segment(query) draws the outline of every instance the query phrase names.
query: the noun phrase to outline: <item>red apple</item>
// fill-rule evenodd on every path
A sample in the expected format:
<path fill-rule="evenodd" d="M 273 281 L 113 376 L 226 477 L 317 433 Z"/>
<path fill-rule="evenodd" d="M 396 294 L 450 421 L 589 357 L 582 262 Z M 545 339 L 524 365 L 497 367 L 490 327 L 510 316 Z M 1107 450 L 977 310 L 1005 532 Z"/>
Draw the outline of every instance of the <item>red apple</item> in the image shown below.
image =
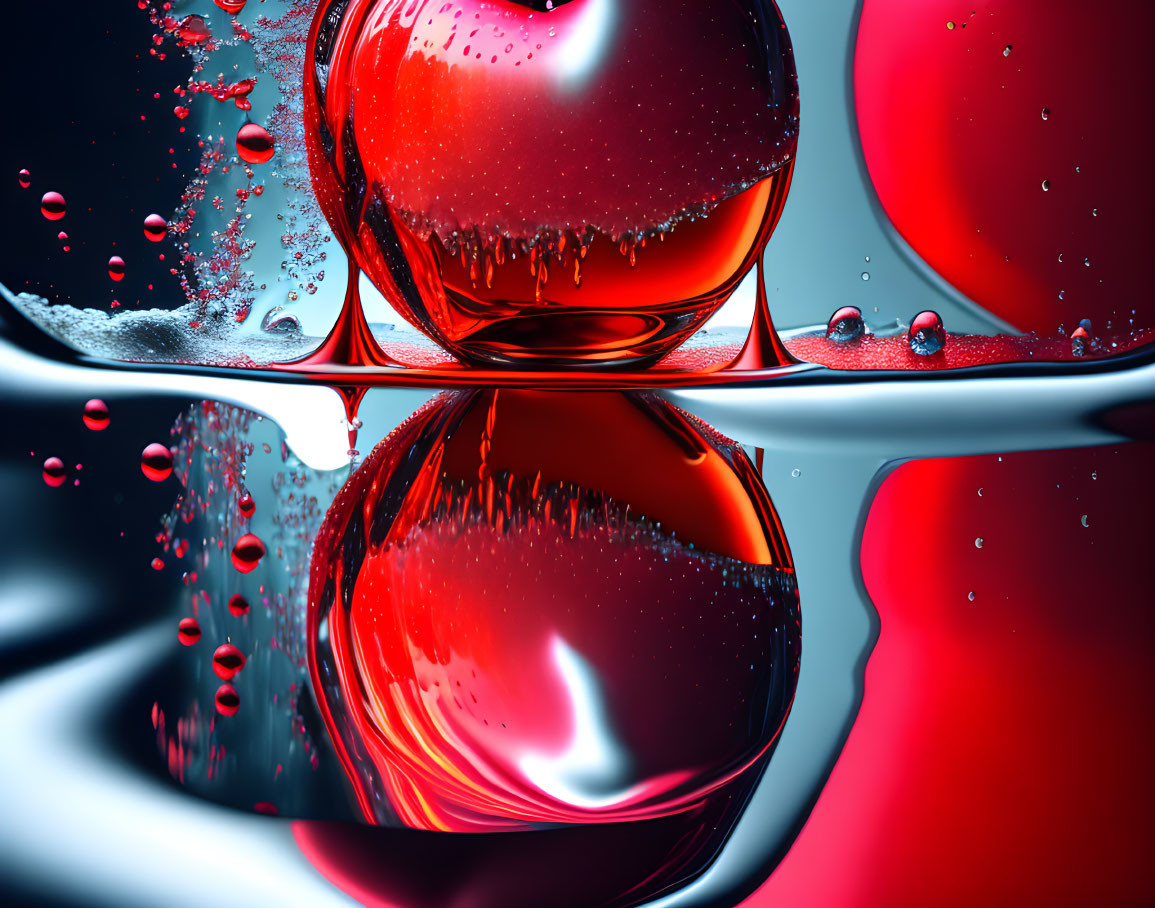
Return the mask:
<path fill-rule="evenodd" d="M 310 34 L 305 75 L 305 109 L 310 170 L 321 206 L 343 246 L 404 317 L 460 358 L 493 363 L 614 364 L 654 360 L 682 342 L 722 304 L 760 254 L 785 200 L 796 142 L 797 90 L 789 38 L 773 0 L 668 3 L 657 0 L 572 0 L 550 4 L 480 0 L 406 4 L 397 0 L 330 0 L 318 8 Z"/>
<path fill-rule="evenodd" d="M 441 397 L 380 444 L 338 495 L 316 540 L 309 598 L 310 666 L 323 715 L 368 820 L 426 830 L 476 832 L 646 820 L 695 813 L 707 802 L 745 797 L 775 739 L 792 701 L 799 659 L 800 622 L 790 554 L 769 498 L 742 449 L 657 399 L 622 394 L 541 393 L 502 390 Z"/>

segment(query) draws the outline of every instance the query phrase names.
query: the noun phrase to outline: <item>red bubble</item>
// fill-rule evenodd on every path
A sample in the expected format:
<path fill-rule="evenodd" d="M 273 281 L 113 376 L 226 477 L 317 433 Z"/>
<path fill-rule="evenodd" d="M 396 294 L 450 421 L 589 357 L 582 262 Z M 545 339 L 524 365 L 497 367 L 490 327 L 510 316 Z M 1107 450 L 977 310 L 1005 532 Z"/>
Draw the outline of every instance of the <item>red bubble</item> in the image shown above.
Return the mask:
<path fill-rule="evenodd" d="M 61 459 L 57 457 L 49 457 L 44 462 L 42 466 L 42 476 L 45 483 L 51 487 L 58 487 L 64 484 L 67 478 L 65 468 Z"/>
<path fill-rule="evenodd" d="M 164 566 L 164 561 L 158 557 L 154 557 L 151 562 L 151 566 L 153 570 L 158 571 L 163 570 Z"/>
<path fill-rule="evenodd" d="M 151 480 L 157 482 L 163 481 L 171 475 L 173 466 L 173 459 L 171 449 L 159 443 L 152 443 L 145 448 L 141 457 L 141 469 L 145 476 Z"/>
<path fill-rule="evenodd" d="M 144 234 L 147 239 L 153 242 L 159 242 L 163 240 L 167 232 L 168 228 L 167 221 L 161 215 L 153 213 L 147 216 L 144 221 Z"/>
<path fill-rule="evenodd" d="M 248 614 L 250 610 L 250 605 L 246 598 L 239 594 L 235 594 L 230 597 L 227 605 L 228 611 L 234 616 L 240 617 Z"/>
<path fill-rule="evenodd" d="M 192 646 L 200 640 L 202 632 L 198 622 L 194 617 L 185 617 L 179 622 L 178 629 L 178 639 L 183 646 Z"/>
<path fill-rule="evenodd" d="M 230 680 L 245 667 L 246 659 L 241 650 L 231 643 L 224 643 L 216 649 L 213 656 L 213 670 L 221 678 L 226 681 Z"/>
<path fill-rule="evenodd" d="M 84 405 L 83 421 L 87 428 L 96 431 L 102 431 L 110 425 L 110 415 L 109 410 L 105 402 L 99 399 L 91 399 Z"/>
<path fill-rule="evenodd" d="M 109 276 L 113 281 L 118 282 L 122 280 L 125 274 L 125 261 L 119 256 L 112 256 L 108 263 L 108 272 Z"/>
<path fill-rule="evenodd" d="M 66 203 L 64 198 L 59 192 L 49 191 L 43 195 L 41 202 L 41 210 L 42 214 L 46 219 L 53 220 L 59 220 L 66 214 Z"/>
<path fill-rule="evenodd" d="M 238 132 L 236 139 L 236 146 L 238 154 L 246 163 L 257 164 L 268 162 L 273 156 L 276 149 L 271 135 L 260 125 L 253 123 L 246 123 Z"/>
<path fill-rule="evenodd" d="M 30 173 L 26 168 L 20 170 L 18 173 L 18 183 L 23 188 L 28 188 L 30 185 Z"/>
<path fill-rule="evenodd" d="M 231 555 L 232 563 L 237 570 L 243 573 L 251 573 L 258 565 L 260 560 L 266 553 L 266 548 L 263 542 L 254 534 L 248 533 L 241 536 L 234 545 Z"/>
<path fill-rule="evenodd" d="M 250 493 L 246 492 L 238 499 L 238 510 L 244 519 L 250 519 L 255 512 L 255 503 Z"/>
<path fill-rule="evenodd" d="M 223 716 L 232 716 L 236 714 L 239 709 L 240 703 L 240 698 L 232 684 L 226 682 L 220 685 L 215 696 L 215 705 L 217 712 Z"/>
<path fill-rule="evenodd" d="M 177 118 L 182 120 L 188 117 L 190 112 L 189 108 L 179 105 L 174 107 L 173 111 Z"/>

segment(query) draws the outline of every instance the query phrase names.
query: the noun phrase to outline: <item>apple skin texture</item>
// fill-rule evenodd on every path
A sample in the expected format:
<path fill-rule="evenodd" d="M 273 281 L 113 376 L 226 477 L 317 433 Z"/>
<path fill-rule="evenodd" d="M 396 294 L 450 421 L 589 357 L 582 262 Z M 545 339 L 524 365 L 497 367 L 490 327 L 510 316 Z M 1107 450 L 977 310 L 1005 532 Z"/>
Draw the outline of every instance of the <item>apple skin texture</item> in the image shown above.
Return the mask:
<path fill-rule="evenodd" d="M 340 242 L 402 316 L 462 360 L 492 364 L 615 366 L 651 363 L 684 341 L 722 304 L 760 255 L 785 202 L 797 139 L 797 87 L 789 36 L 772 1 L 571 0 L 547 13 L 513 2 L 398 2 L 394 0 L 332 0 L 319 8 L 310 31 L 305 73 L 306 138 L 310 170 L 317 197 Z"/>

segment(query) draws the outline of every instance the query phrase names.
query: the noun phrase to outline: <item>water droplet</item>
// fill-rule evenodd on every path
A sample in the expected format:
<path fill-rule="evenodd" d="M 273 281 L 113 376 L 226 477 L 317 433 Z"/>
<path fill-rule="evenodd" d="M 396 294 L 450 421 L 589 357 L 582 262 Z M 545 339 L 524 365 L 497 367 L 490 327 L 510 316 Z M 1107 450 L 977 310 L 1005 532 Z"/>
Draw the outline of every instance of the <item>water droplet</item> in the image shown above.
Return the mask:
<path fill-rule="evenodd" d="M 855 340 L 864 336 L 866 328 L 860 309 L 851 306 L 841 308 L 834 312 L 829 321 L 826 333 L 826 339 L 841 343 Z"/>
<path fill-rule="evenodd" d="M 49 191 L 42 196 L 41 203 L 41 211 L 43 216 L 49 220 L 58 220 L 65 216 L 66 210 L 66 203 L 64 198 L 60 193 L 53 191 Z"/>
<path fill-rule="evenodd" d="M 58 487 L 64 484 L 66 480 L 66 471 L 63 463 L 61 459 L 57 457 L 49 457 L 43 462 L 42 469 L 42 476 L 45 483 L 51 487 Z"/>
<path fill-rule="evenodd" d="M 119 256 L 112 256 L 108 262 L 108 273 L 110 278 L 114 281 L 118 282 L 122 280 L 125 274 L 125 261 Z"/>
<path fill-rule="evenodd" d="M 1093 208 L 1092 211 L 1092 216 L 1097 217 L 1097 208 Z"/>
<path fill-rule="evenodd" d="M 1071 335 L 1071 340 L 1072 354 L 1077 357 L 1081 357 L 1086 354 L 1089 343 L 1089 337 L 1088 332 L 1081 326 L 1074 330 Z"/>
<path fill-rule="evenodd" d="M 1085 257 L 1084 259 L 1084 263 L 1085 267 L 1090 267 L 1090 264 L 1089 257 Z"/>
<path fill-rule="evenodd" d="M 981 549 L 984 544 L 984 539 L 981 537 L 977 537 L 974 543 L 976 548 Z"/>
<path fill-rule="evenodd" d="M 864 281 L 870 281 L 870 273 L 864 270 L 861 274 L 861 279 Z"/>
<path fill-rule="evenodd" d="M 153 242 L 159 242 L 163 240 L 167 232 L 168 226 L 165 218 L 158 214 L 149 214 L 144 220 L 143 225 L 144 234 L 147 239 Z"/>
<path fill-rule="evenodd" d="M 954 30 L 956 26 L 955 22 L 947 20 L 946 26 L 948 30 Z"/>
<path fill-rule="evenodd" d="M 295 334 L 301 332 L 301 325 L 296 315 L 286 311 L 280 306 L 275 306 L 264 315 L 261 322 L 261 329 L 267 333 L 288 334 Z"/>
<path fill-rule="evenodd" d="M 248 533 L 241 536 L 234 545 L 231 555 L 232 562 L 237 571 L 244 573 L 249 573 L 256 569 L 260 560 L 266 553 L 266 548 L 263 542 L 254 534 Z"/>
<path fill-rule="evenodd" d="M 1041 185 L 1044 192 L 1049 191 L 1050 185 L 1050 180 L 1044 179 Z"/>
<path fill-rule="evenodd" d="M 1065 290 L 1060 290 L 1058 294 L 1058 298 L 1059 300 L 1063 300 L 1065 296 Z"/>
<path fill-rule="evenodd" d="M 1013 45 L 1009 44 L 1004 47 L 1003 52 L 1003 57 L 1009 57 L 1010 54 L 1013 48 Z"/>
<path fill-rule="evenodd" d="M 221 644 L 214 652 L 213 659 L 213 670 L 220 678 L 226 681 L 230 680 L 243 669 L 246 662 L 244 654 L 232 643 Z"/>
<path fill-rule="evenodd" d="M 238 510 L 245 519 L 250 519 L 255 511 L 255 503 L 250 493 L 246 492 L 240 496 L 238 503 Z"/>
<path fill-rule="evenodd" d="M 926 310 L 916 315 L 911 324 L 909 331 L 909 345 L 911 350 L 918 355 L 927 356 L 938 353 L 944 348 L 946 341 L 946 333 L 940 316 L 932 310 Z"/>
<path fill-rule="evenodd" d="M 973 591 L 969 591 L 971 592 L 968 592 L 968 600 L 972 602 L 975 601 L 975 594 Z"/>
<path fill-rule="evenodd" d="M 1088 514 L 1083 514 L 1081 518 L 1081 523 L 1083 527 L 1089 527 Z"/>
<path fill-rule="evenodd" d="M 28 188 L 31 182 L 30 177 L 30 172 L 25 168 L 18 171 L 18 184 L 23 188 Z"/>
<path fill-rule="evenodd" d="M 236 714 L 239 709 L 240 703 L 239 695 L 231 684 L 226 682 L 220 685 L 215 696 L 215 706 L 218 713 L 223 716 L 232 716 Z"/>
<path fill-rule="evenodd" d="M 983 497 L 983 489 L 981 486 L 977 491 L 978 497 Z"/>
<path fill-rule="evenodd" d="M 83 421 L 87 428 L 96 431 L 101 431 L 110 425 L 110 416 L 108 408 L 104 401 L 97 399 L 91 399 L 85 405 L 83 415 Z"/>
<path fill-rule="evenodd" d="M 275 150 L 275 146 L 271 135 L 260 125 L 253 123 L 247 123 L 237 132 L 236 145 L 238 154 L 246 163 L 257 164 L 265 163 L 273 157 Z"/>
<path fill-rule="evenodd" d="M 163 481 L 171 475 L 173 466 L 173 459 L 171 450 L 160 443 L 152 443 L 145 448 L 141 456 L 141 469 L 145 476 L 151 480 L 157 482 Z"/>
<path fill-rule="evenodd" d="M 165 565 L 163 560 L 159 557 L 154 557 L 151 562 L 150 565 L 154 571 L 162 571 Z"/>
<path fill-rule="evenodd" d="M 1050 117 L 1050 112 L 1049 108 L 1043 108 L 1041 114 L 1042 120 L 1046 120 Z"/>
<path fill-rule="evenodd" d="M 1092 480 L 1097 480 L 1097 472 L 1092 472 L 1091 475 Z"/>
<path fill-rule="evenodd" d="M 797 468 L 794 468 L 791 473 L 792 478 L 798 478 L 801 474 L 801 470 Z"/>
<path fill-rule="evenodd" d="M 1085 318 L 1080 320 L 1079 327 L 1089 333 L 1093 331 L 1091 319 Z"/>
<path fill-rule="evenodd" d="M 240 617 L 248 614 L 250 610 L 250 605 L 246 598 L 240 594 L 235 594 L 229 598 L 227 606 L 228 610 L 233 616 Z"/>
<path fill-rule="evenodd" d="M 1058 254 L 1058 262 L 1062 263 L 1063 261 L 1063 253 Z"/>
<path fill-rule="evenodd" d="M 197 643 L 201 639 L 202 632 L 198 622 L 194 617 L 188 617 L 181 619 L 178 625 L 178 639 L 183 646 L 191 646 Z"/>

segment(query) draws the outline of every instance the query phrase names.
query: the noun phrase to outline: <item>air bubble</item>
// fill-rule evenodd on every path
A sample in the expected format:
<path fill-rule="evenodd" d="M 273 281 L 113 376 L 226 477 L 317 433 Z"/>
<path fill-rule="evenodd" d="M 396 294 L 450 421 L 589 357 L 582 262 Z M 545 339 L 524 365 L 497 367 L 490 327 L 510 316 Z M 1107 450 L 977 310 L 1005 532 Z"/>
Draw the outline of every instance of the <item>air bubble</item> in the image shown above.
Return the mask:
<path fill-rule="evenodd" d="M 916 315 L 911 324 L 909 331 L 909 346 L 914 353 L 923 356 L 933 355 L 939 352 L 944 348 L 946 341 L 946 333 L 940 316 L 932 310 L 926 310 Z"/>
<path fill-rule="evenodd" d="M 839 308 L 831 315 L 826 332 L 826 338 L 839 343 L 843 343 L 859 339 L 865 335 L 866 327 L 859 308 L 851 306 Z"/>

